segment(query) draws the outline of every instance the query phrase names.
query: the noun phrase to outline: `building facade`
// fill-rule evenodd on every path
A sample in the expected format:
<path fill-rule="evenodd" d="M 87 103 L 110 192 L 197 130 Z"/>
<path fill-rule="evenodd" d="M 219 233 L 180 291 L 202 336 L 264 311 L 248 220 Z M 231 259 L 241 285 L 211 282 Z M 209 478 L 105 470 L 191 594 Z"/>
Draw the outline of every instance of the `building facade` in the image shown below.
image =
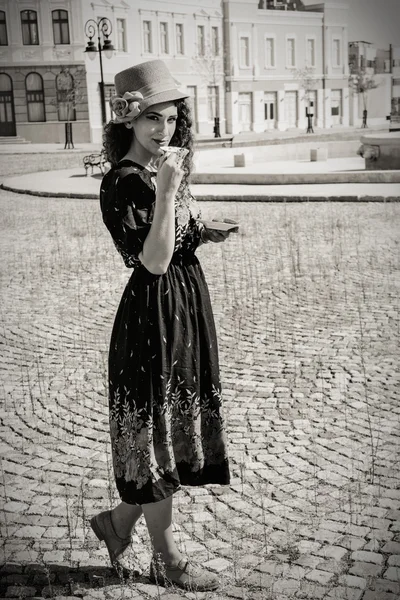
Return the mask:
<path fill-rule="evenodd" d="M 350 73 L 360 70 L 365 71 L 367 78 L 371 77 L 378 87 L 370 90 L 364 95 L 355 93 L 350 86 L 350 125 L 358 127 L 362 126 L 363 112 L 366 108 L 368 112 L 368 125 L 386 127 L 388 117 L 391 113 L 392 100 L 396 91 L 394 85 L 394 60 L 390 57 L 397 49 L 378 49 L 372 43 L 364 41 L 353 41 L 349 43 L 349 63 Z"/>
<path fill-rule="evenodd" d="M 396 47 L 391 47 L 391 58 L 392 80 L 392 90 L 391 109 L 391 113 L 392 119 L 399 123 L 400 119 L 400 46 Z"/>
<path fill-rule="evenodd" d="M 116 72 L 138 62 L 159 58 L 163 59 L 183 89 L 187 90 L 191 97 L 196 133 L 203 135 L 213 135 L 215 116 L 219 119 L 221 133 L 238 133 L 242 131 L 263 131 L 274 128 L 282 130 L 307 127 L 306 109 L 313 113 L 316 127 L 349 126 L 347 5 L 327 2 L 304 7 L 300 0 L 203 0 L 200 8 L 196 0 L 122 0 L 120 4 L 116 1 L 111 6 L 103 0 L 99 0 L 97 4 L 84 3 L 84 19 L 106 16 L 113 21 L 113 42 L 118 49 L 111 61 L 104 61 L 106 92 L 107 99 L 113 92 L 113 77 Z M 88 75 L 88 87 L 92 140 L 99 141 L 101 134 L 101 119 L 98 95 L 98 65 L 86 63 Z M 305 89 L 300 74 L 294 77 L 294 71 L 301 71 L 306 67 L 311 68 L 315 81 Z"/>
<path fill-rule="evenodd" d="M 111 39 L 115 49 L 114 55 L 111 60 L 104 59 L 103 64 L 107 112 L 109 98 L 114 92 L 113 82 L 115 73 L 138 63 L 155 59 L 163 59 L 182 89 L 187 91 L 191 97 L 196 133 L 212 136 L 215 117 L 219 117 L 223 125 L 225 121 L 223 54 L 223 26 L 221 0 L 204 0 L 200 3 L 195 0 L 115 0 L 112 4 L 103 0 L 94 3 L 82 2 L 83 21 L 107 17 L 112 23 Z M 100 141 L 102 128 L 99 95 L 99 67 L 98 60 L 86 62 L 92 141 Z"/>
<path fill-rule="evenodd" d="M 191 98 L 196 133 L 213 136 L 215 117 L 219 119 L 221 134 L 278 129 L 305 128 L 307 124 L 306 110 L 313 115 L 316 127 L 349 126 L 347 5 L 329 1 L 305 7 L 300 0 L 201 0 L 104 0 L 0 0 L 0 135 L 19 135 L 31 141 L 64 141 L 65 99 L 71 77 L 75 84 L 81 75 L 80 99 L 72 113 L 79 126 L 74 128 L 74 140 L 100 143 L 102 138 L 101 85 L 99 54 L 84 52 L 90 37 L 97 44 L 97 34 L 87 30 L 87 23 L 106 17 L 113 27 L 108 37 L 115 48 L 109 60 L 102 52 L 103 77 L 107 118 L 111 118 L 108 102 L 114 91 L 113 85 L 115 73 L 137 63 L 158 58 L 163 59 L 182 89 L 186 90 Z M 304 69 L 311 74 L 312 84 L 304 82 Z"/>
<path fill-rule="evenodd" d="M 86 79 L 83 56 L 81 7 L 75 0 L 0 0 L 0 136 L 19 136 L 35 142 L 63 142 L 65 138 L 65 124 L 68 120 L 79 122 L 79 127 L 73 127 L 74 140 L 78 142 L 90 140 L 90 129 L 86 88 Z M 71 102 L 70 88 L 79 88 L 79 101 L 75 107 Z"/>
<path fill-rule="evenodd" d="M 349 106 L 347 40 L 347 5 L 327 2 L 305 7 L 299 2 L 280 0 L 223 0 L 224 12 L 224 29 L 226 45 L 226 98 L 227 130 L 236 133 L 243 131 L 262 131 L 275 128 L 281 130 L 306 127 L 307 110 L 313 114 L 315 125 L 321 127 L 344 126 L 349 125 Z M 304 69 L 312 74 L 313 81 L 304 82 Z"/>

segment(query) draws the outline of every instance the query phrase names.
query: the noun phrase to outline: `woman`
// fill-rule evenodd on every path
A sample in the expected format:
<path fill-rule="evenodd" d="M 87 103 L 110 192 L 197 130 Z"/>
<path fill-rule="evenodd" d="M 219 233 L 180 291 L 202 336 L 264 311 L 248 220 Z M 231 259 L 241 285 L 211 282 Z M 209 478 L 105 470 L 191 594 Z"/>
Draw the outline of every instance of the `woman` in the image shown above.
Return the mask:
<path fill-rule="evenodd" d="M 190 112 L 185 100 L 187 95 L 177 89 L 175 81 L 162 61 L 154 60 L 124 70 L 115 76 L 116 95 L 110 101 L 116 117 L 105 128 L 104 145 L 112 168 L 103 178 L 100 195 L 103 219 L 126 266 L 134 269 L 122 296 L 113 327 L 109 353 L 109 389 L 110 427 L 114 473 L 121 503 L 111 511 L 105 511 L 92 518 L 91 525 L 98 538 L 105 541 L 113 566 L 125 569 L 124 559 L 131 543 L 131 533 L 139 517 L 144 514 L 154 550 L 150 570 L 150 579 L 164 585 L 170 582 L 187 589 L 208 590 L 218 587 L 217 577 L 188 562 L 178 549 L 172 533 L 172 500 L 181 485 L 229 484 L 229 470 L 221 402 L 217 343 L 208 290 L 195 250 L 201 243 L 224 241 L 230 234 L 205 228 L 198 220 L 200 213 L 188 187 L 193 145 Z M 182 164 L 178 153 L 166 153 L 167 146 L 177 146 L 189 150 Z"/>

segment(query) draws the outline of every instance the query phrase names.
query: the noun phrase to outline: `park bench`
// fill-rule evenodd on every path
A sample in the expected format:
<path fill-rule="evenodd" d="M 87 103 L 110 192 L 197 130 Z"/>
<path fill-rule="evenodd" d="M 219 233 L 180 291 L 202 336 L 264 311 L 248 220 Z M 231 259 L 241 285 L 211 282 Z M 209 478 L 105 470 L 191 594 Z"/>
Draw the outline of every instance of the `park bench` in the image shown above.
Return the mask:
<path fill-rule="evenodd" d="M 83 162 L 85 171 L 87 177 L 89 167 L 91 167 L 91 174 L 93 174 L 93 168 L 98 167 L 104 176 L 104 166 L 107 162 L 107 158 L 105 153 L 103 150 L 99 153 L 94 153 L 87 155 L 83 158 Z"/>
<path fill-rule="evenodd" d="M 391 132 L 395 132 L 400 131 L 400 115 L 395 115 L 391 114 L 390 116 L 390 120 L 389 131 Z"/>

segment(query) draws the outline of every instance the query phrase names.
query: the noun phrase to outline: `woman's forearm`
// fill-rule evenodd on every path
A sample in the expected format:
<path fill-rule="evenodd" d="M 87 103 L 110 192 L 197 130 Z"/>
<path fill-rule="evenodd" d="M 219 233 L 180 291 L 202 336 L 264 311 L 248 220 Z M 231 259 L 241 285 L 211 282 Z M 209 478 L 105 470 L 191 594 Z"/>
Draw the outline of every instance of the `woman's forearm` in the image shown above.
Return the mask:
<path fill-rule="evenodd" d="M 174 196 L 160 198 L 157 194 L 152 225 L 144 243 L 142 252 L 139 254 L 139 258 L 148 271 L 154 274 L 159 275 L 164 274 L 167 270 L 172 257 L 175 244 L 175 215 Z"/>

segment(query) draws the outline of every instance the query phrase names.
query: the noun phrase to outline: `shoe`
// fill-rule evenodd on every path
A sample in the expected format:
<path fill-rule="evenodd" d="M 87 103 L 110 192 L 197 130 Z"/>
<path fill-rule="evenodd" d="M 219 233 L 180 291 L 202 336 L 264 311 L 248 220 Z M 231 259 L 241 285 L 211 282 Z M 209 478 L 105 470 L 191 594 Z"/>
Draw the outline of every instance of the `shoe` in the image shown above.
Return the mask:
<path fill-rule="evenodd" d="M 119 537 L 115 531 L 111 519 L 111 511 L 103 511 L 90 519 L 90 524 L 93 531 L 98 539 L 105 542 L 109 555 L 111 563 L 118 575 L 125 577 L 142 575 L 142 571 L 138 565 L 133 563 L 132 559 L 129 555 L 128 549 L 130 548 L 132 540 L 130 536 L 123 538 Z"/>
<path fill-rule="evenodd" d="M 216 590 L 219 586 L 219 581 L 217 577 L 203 569 L 189 562 L 186 558 L 182 558 L 176 567 L 169 567 L 159 560 L 153 557 L 150 567 L 150 580 L 154 583 L 166 587 L 169 585 L 175 585 L 184 589 L 192 591 L 205 591 Z"/>

